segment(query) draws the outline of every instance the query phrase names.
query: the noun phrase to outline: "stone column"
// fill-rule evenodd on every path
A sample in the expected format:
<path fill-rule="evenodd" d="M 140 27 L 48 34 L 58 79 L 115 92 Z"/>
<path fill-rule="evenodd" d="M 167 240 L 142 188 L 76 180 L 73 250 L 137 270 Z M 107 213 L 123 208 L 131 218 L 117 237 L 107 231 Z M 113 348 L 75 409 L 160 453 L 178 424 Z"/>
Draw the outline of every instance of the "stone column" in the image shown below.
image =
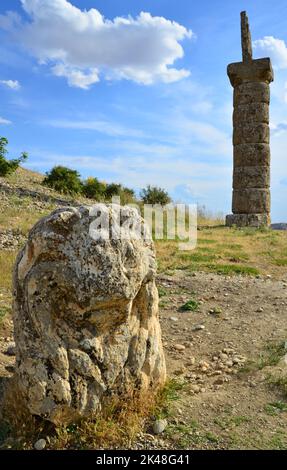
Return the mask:
<path fill-rule="evenodd" d="M 270 225 L 270 151 L 269 140 L 270 136 L 269 123 L 270 84 L 273 80 L 273 73 L 270 58 L 252 60 L 252 46 L 248 20 L 245 12 L 241 12 L 241 20 L 242 54 L 243 62 L 229 64 L 227 71 L 231 84 L 234 88 L 233 137 L 233 160 L 234 165 L 233 174 L 233 193 L 232 210 L 233 214 L 226 217 L 226 225 L 249 226 L 259 227 Z"/>

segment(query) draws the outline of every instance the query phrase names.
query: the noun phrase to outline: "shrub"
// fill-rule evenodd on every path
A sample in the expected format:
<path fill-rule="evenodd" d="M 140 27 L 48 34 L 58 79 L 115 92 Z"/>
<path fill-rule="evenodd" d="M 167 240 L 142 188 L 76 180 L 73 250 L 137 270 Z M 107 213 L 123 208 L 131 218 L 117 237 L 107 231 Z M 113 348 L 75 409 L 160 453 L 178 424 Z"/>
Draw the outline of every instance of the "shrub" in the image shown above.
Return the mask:
<path fill-rule="evenodd" d="M 106 186 L 105 195 L 106 195 L 106 199 L 110 200 L 111 198 L 115 196 L 119 196 L 120 197 L 120 201 L 122 205 L 135 202 L 135 193 L 132 189 L 125 187 L 124 188 L 121 184 L 111 183 Z"/>
<path fill-rule="evenodd" d="M 171 202 L 171 199 L 167 191 L 161 188 L 156 186 L 151 187 L 153 186 L 148 185 L 147 188 L 141 190 L 141 197 L 142 201 L 146 204 L 156 204 L 165 205 Z"/>
<path fill-rule="evenodd" d="M 136 198 L 134 190 L 131 189 L 126 187 L 123 187 L 120 194 L 121 200 L 121 204 L 123 205 L 136 202 Z"/>
<path fill-rule="evenodd" d="M 72 170 L 63 166 L 55 166 L 51 171 L 46 173 L 46 176 L 43 182 L 43 184 L 59 192 L 66 194 L 79 194 L 82 190 L 82 185 L 79 174 L 76 170 Z"/>
<path fill-rule="evenodd" d="M 106 185 L 106 192 L 105 190 L 106 197 L 107 199 L 111 199 L 114 196 L 120 196 L 122 190 L 122 186 L 119 184 L 113 183 Z"/>
<path fill-rule="evenodd" d="M 7 160 L 6 155 L 8 152 L 6 148 L 8 144 L 8 140 L 4 137 L 0 137 L 0 176 L 6 176 L 15 172 L 19 165 L 28 158 L 28 154 L 24 151 L 18 159 Z"/>
<path fill-rule="evenodd" d="M 82 190 L 85 197 L 92 199 L 94 199 L 101 200 L 105 198 L 106 187 L 106 183 L 100 182 L 97 178 L 91 177 L 90 176 L 83 184 Z"/>

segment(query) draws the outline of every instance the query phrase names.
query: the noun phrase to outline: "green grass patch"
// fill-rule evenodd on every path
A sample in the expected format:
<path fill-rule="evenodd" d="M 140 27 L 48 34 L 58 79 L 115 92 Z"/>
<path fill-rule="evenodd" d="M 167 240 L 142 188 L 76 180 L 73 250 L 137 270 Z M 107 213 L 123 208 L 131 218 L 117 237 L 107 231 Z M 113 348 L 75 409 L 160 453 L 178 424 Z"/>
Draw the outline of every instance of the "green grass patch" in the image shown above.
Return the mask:
<path fill-rule="evenodd" d="M 198 247 L 196 248 L 196 252 L 203 253 L 211 254 L 215 255 L 217 254 L 216 249 L 216 247 L 212 248 L 204 246 L 202 247 Z"/>
<path fill-rule="evenodd" d="M 0 324 L 1 324 L 6 315 L 11 313 L 11 307 L 5 306 L 1 306 L 0 304 Z"/>
<path fill-rule="evenodd" d="M 218 242 L 214 239 L 205 239 L 201 238 L 203 239 L 198 239 L 198 243 L 199 245 L 202 244 L 215 244 Z"/>
<path fill-rule="evenodd" d="M 258 362 L 258 369 L 262 369 L 267 366 L 274 366 L 278 364 L 280 360 L 284 355 L 286 351 L 285 348 L 285 344 L 284 342 L 280 343 L 275 343 L 271 342 L 266 345 L 265 350 L 261 355 Z"/>
<path fill-rule="evenodd" d="M 216 249 L 231 250 L 240 250 L 242 249 L 242 245 L 234 243 L 222 243 L 217 245 Z"/>
<path fill-rule="evenodd" d="M 228 261 L 235 263 L 244 262 L 249 261 L 250 258 L 247 254 L 243 253 L 234 253 L 230 252 L 228 253 L 224 253 L 224 257 L 228 259 Z"/>
<path fill-rule="evenodd" d="M 236 427 L 241 425 L 242 424 L 250 422 L 252 420 L 248 417 L 246 416 L 242 416 L 240 415 L 238 416 L 233 416 L 235 417 L 231 418 L 231 421 Z"/>
<path fill-rule="evenodd" d="M 273 264 L 275 264 L 277 266 L 285 266 L 283 267 L 287 266 L 287 259 L 285 258 L 281 259 L 275 259 L 273 260 Z"/>
<path fill-rule="evenodd" d="M 284 397 L 285 398 L 287 398 L 287 376 L 283 376 L 277 377 L 270 375 L 268 379 L 268 383 L 272 386 L 278 388 Z"/>
<path fill-rule="evenodd" d="M 154 415 L 157 419 L 161 419 L 166 418 L 172 414 L 172 403 L 180 399 L 180 393 L 186 388 L 187 384 L 184 382 L 173 379 L 169 379 L 166 383 L 160 392 L 157 401 L 157 405 L 154 411 Z"/>
<path fill-rule="evenodd" d="M 269 404 L 265 405 L 264 409 L 266 413 L 272 416 L 280 414 L 282 412 L 286 412 L 287 410 L 287 403 L 281 402 L 282 401 L 278 401 L 273 403 L 267 403 Z"/>
<path fill-rule="evenodd" d="M 163 287 L 159 286 L 158 289 L 158 293 L 160 298 L 164 297 L 168 295 L 168 293 L 167 289 L 166 289 Z"/>
<path fill-rule="evenodd" d="M 197 301 L 193 299 L 191 299 L 188 301 L 179 308 L 179 311 L 196 311 L 198 309 L 199 305 Z"/>
<path fill-rule="evenodd" d="M 259 271 L 258 269 L 253 267 L 234 264 L 225 264 L 227 265 L 221 264 L 223 265 L 217 264 L 218 265 L 213 264 L 207 266 L 209 270 L 218 274 L 225 275 L 229 275 L 236 274 L 255 276 L 261 273 Z"/>
<path fill-rule="evenodd" d="M 284 342 L 277 343 L 269 342 L 265 347 L 263 352 L 261 353 L 257 359 L 253 360 L 248 360 L 243 367 L 238 370 L 243 373 L 248 373 L 257 370 L 261 370 L 267 367 L 272 366 L 276 366 L 284 355 L 286 351 Z"/>
<path fill-rule="evenodd" d="M 218 256 L 214 254 L 208 254 L 206 255 L 201 253 L 195 252 L 193 253 L 183 253 L 179 255 L 179 258 L 184 261 L 192 262 L 197 263 L 207 263 L 211 261 L 213 261 L 218 258 Z"/>

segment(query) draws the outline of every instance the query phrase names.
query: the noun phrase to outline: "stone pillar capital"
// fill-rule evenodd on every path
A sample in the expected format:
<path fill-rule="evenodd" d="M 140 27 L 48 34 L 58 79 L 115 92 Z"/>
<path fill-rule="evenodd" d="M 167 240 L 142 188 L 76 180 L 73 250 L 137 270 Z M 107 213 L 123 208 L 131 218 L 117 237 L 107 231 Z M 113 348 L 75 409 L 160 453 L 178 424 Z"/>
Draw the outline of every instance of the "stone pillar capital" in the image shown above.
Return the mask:
<path fill-rule="evenodd" d="M 247 82 L 262 82 L 268 84 L 273 81 L 274 77 L 273 71 L 270 58 L 265 58 L 261 59 L 256 59 L 249 62 L 242 62 L 232 63 L 228 65 L 227 69 L 227 73 L 230 80 L 232 86 L 235 87 Z"/>

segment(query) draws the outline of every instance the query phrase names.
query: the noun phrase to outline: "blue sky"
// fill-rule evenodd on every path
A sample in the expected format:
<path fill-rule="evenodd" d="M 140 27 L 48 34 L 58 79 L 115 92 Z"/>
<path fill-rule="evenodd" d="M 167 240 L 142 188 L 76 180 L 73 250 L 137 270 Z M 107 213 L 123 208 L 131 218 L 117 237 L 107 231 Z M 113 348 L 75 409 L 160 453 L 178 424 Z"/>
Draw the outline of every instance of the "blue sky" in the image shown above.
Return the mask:
<path fill-rule="evenodd" d="M 176 201 L 204 204 L 214 212 L 231 213 L 232 177 L 232 90 L 226 74 L 227 63 L 241 61 L 239 15 L 241 10 L 247 10 L 251 26 L 255 57 L 271 56 L 276 79 L 271 88 L 272 218 L 274 222 L 287 220 L 287 18 L 287 1 L 247 0 L 155 0 L 0 0 L 0 134 L 9 138 L 11 158 L 24 150 L 30 153 L 26 168 L 44 172 L 59 163 L 78 169 L 83 177 L 94 176 L 106 181 L 117 181 L 138 190 L 149 183 L 166 187 Z"/>

